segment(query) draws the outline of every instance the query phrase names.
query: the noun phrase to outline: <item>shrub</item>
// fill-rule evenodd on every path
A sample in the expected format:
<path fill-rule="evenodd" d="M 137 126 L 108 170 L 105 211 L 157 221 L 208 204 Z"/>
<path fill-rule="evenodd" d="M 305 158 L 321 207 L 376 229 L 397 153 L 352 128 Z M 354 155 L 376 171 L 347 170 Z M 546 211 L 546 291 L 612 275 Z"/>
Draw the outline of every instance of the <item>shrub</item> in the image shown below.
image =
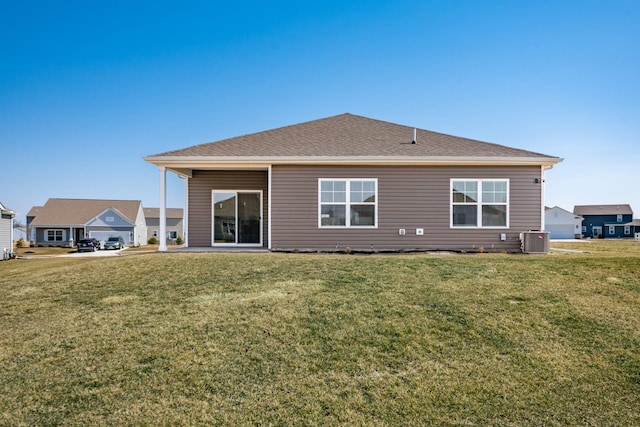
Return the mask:
<path fill-rule="evenodd" d="M 184 242 L 183 240 L 179 235 L 176 240 L 176 244 L 178 245 L 182 245 Z"/>
<path fill-rule="evenodd" d="M 17 241 L 16 242 L 16 246 L 17 248 L 21 248 L 26 245 L 25 244 L 24 240 L 22 238 Z"/>
<path fill-rule="evenodd" d="M 156 237 L 152 237 L 148 239 L 148 244 L 154 245 L 159 243 L 158 242 L 158 241 Z"/>

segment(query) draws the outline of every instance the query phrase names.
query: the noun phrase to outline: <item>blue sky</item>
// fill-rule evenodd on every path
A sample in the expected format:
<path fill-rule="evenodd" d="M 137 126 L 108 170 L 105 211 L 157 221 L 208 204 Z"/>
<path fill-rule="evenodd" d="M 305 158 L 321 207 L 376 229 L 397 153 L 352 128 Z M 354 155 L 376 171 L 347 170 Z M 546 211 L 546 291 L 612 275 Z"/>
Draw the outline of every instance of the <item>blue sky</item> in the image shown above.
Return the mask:
<path fill-rule="evenodd" d="M 49 197 L 140 199 L 147 208 L 159 205 L 159 181 L 156 167 L 143 161 L 141 157 L 187 146 L 348 112 L 373 118 L 563 157 L 564 161 L 547 173 L 546 204 L 571 210 L 575 204 L 629 203 L 640 218 L 640 1 L 628 1 L 346 1 L 134 2 L 27 1 L 2 3 L 0 7 L 0 169 L 4 183 L 0 188 L 0 201 L 19 212 L 21 220 L 32 206 L 44 204 Z M 184 205 L 184 182 L 168 173 L 168 205 Z"/>

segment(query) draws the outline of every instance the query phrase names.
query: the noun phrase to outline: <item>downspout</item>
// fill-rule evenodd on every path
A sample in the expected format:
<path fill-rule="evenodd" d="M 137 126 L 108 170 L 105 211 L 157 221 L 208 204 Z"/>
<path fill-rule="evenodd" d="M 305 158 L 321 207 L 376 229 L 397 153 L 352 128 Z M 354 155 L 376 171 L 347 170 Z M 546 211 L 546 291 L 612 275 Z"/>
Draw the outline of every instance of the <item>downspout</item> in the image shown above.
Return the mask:
<path fill-rule="evenodd" d="M 554 168 L 551 166 L 547 166 L 541 165 L 541 180 L 540 184 L 541 190 L 541 231 L 545 230 L 546 226 L 546 222 L 545 218 L 546 214 L 545 209 L 545 170 Z"/>

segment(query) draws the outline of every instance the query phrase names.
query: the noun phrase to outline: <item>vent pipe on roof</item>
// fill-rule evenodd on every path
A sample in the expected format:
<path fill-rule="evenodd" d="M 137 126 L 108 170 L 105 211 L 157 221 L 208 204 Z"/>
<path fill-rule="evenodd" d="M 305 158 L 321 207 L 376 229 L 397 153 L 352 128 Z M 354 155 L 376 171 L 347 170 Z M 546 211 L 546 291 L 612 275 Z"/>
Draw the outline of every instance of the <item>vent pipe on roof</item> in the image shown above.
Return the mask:
<path fill-rule="evenodd" d="M 415 128 L 414 127 L 413 134 L 412 144 L 417 144 L 417 129 Z"/>

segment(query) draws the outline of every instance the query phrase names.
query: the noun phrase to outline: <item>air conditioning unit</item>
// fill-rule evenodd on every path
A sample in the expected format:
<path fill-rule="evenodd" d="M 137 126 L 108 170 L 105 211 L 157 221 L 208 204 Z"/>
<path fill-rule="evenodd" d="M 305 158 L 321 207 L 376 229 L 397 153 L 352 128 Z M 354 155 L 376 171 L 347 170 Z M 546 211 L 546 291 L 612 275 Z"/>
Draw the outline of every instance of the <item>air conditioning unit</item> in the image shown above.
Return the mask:
<path fill-rule="evenodd" d="M 520 234 L 521 246 L 523 253 L 532 254 L 547 254 L 550 249 L 550 233 L 545 231 L 526 231 L 521 233 Z"/>

